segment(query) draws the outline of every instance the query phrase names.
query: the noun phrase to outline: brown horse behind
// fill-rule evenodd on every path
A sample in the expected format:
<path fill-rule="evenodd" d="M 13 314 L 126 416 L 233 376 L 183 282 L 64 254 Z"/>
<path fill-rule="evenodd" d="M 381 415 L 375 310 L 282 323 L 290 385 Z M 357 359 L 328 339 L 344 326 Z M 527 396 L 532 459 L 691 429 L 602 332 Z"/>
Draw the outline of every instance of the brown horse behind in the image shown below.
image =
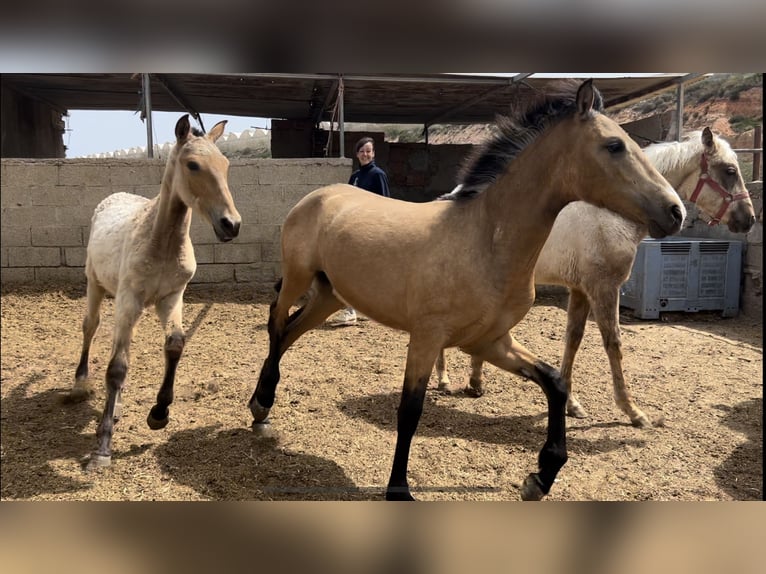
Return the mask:
<path fill-rule="evenodd" d="M 265 422 L 275 398 L 281 356 L 305 332 L 319 325 L 331 314 L 347 304 L 382 324 L 410 333 L 401 402 L 398 411 L 397 440 L 386 498 L 412 500 L 407 480 L 409 450 L 422 410 L 427 384 L 440 349 L 455 346 L 515 374 L 532 379 L 542 387 L 548 402 L 547 439 L 539 455 L 539 472 L 530 474 L 522 485 L 521 498 L 536 501 L 548 493 L 567 456 L 565 436 L 566 387 L 555 369 L 544 363 L 513 339 L 508 330 L 522 319 L 534 301 L 534 265 L 559 211 L 571 201 L 583 200 L 609 208 L 647 226 L 655 238 L 679 231 L 684 208 L 673 190 L 619 125 L 600 113 L 602 99 L 589 80 L 580 86 L 564 81 L 560 93 L 542 96 L 537 105 L 506 120 L 501 135 L 489 142 L 474 170 L 464 178 L 462 192 L 454 200 L 417 204 L 380 197 L 343 184 L 327 186 L 308 194 L 289 212 L 282 229 L 282 279 L 269 318 L 270 349 L 249 405 L 256 424 Z M 290 315 L 290 307 L 308 292 L 308 303 Z"/>

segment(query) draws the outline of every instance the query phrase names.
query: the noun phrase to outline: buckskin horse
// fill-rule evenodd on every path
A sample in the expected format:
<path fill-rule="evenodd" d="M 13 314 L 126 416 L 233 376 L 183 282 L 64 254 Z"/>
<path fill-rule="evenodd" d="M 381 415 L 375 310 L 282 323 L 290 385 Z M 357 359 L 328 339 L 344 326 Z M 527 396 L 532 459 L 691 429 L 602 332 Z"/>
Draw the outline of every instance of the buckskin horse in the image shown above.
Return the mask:
<path fill-rule="evenodd" d="M 383 325 L 408 332 L 410 336 L 397 422 L 397 438 L 386 496 L 387 500 L 413 500 L 407 480 L 408 454 L 423 408 L 426 389 L 439 350 L 452 346 L 535 382 L 544 390 L 548 404 L 547 438 L 538 456 L 538 472 L 529 474 L 521 487 L 521 499 L 538 500 L 548 493 L 567 456 L 565 430 L 566 386 L 558 371 L 517 343 L 508 331 L 523 318 L 534 302 L 534 265 L 560 210 L 571 201 L 582 200 L 607 208 L 647 226 L 651 235 L 658 238 L 679 231 L 685 214 L 681 200 L 640 149 L 616 123 L 601 113 L 604 102 L 590 80 L 583 82 L 562 82 L 557 91 L 543 94 L 528 108 L 517 110 L 502 121 L 500 134 L 486 144 L 472 171 L 463 177 L 461 192 L 448 201 L 413 203 L 377 196 L 342 183 L 311 191 L 290 210 L 281 229 L 282 275 L 268 319 L 269 349 L 249 404 L 255 426 L 267 423 L 280 377 L 279 361 L 295 340 L 344 306 L 350 306 Z M 291 306 L 305 296 L 306 303 L 290 315 Z"/>

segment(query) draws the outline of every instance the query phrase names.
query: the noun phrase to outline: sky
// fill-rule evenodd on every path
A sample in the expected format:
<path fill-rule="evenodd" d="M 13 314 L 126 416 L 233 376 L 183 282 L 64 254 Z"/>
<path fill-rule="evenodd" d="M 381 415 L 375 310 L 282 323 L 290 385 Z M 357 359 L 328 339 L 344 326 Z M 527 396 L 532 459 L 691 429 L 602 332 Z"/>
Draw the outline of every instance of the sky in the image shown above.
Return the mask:
<path fill-rule="evenodd" d="M 66 131 L 63 137 L 67 159 L 147 145 L 147 128 L 145 123 L 141 121 L 139 113 L 128 111 L 115 111 L 69 110 L 69 116 L 64 118 Z M 228 120 L 225 132 L 240 132 L 254 128 L 270 128 L 270 119 L 249 117 L 200 114 L 205 128 L 208 132 L 218 121 Z M 173 141 L 175 124 L 184 113 L 178 112 L 152 112 L 153 144 L 161 144 Z M 199 127 L 194 119 L 190 117 L 192 126 Z"/>

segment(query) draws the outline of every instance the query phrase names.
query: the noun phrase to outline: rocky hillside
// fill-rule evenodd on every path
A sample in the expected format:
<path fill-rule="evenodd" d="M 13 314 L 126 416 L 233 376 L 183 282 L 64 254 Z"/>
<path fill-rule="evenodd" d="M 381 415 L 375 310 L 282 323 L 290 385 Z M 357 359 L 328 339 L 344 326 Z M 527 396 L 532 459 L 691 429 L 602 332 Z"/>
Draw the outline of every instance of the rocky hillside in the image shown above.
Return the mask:
<path fill-rule="evenodd" d="M 688 131 L 709 127 L 728 141 L 736 149 L 746 149 L 763 146 L 762 140 L 754 147 L 754 127 L 763 123 L 763 75 L 754 74 L 714 74 L 685 88 L 684 129 Z M 606 110 L 620 125 L 675 109 L 677 92 L 673 89 L 661 93 L 653 97 L 615 109 Z M 429 142 L 433 144 L 448 144 L 479 143 L 485 140 L 492 131 L 491 125 L 436 125 L 429 130 Z M 412 142 L 423 141 L 422 128 L 409 126 L 378 126 L 377 131 L 385 131 L 387 142 Z M 749 180 L 752 168 L 752 156 L 741 154 L 740 161 L 744 176 Z"/>
<path fill-rule="evenodd" d="M 685 91 L 684 122 L 685 129 L 690 130 L 708 127 L 725 138 L 736 148 L 753 148 L 753 127 L 763 124 L 763 78 L 761 74 L 715 74 L 710 77 L 688 86 Z M 675 109 L 676 90 L 671 90 L 621 109 L 611 112 L 611 116 L 620 123 L 626 123 L 659 113 Z"/>
<path fill-rule="evenodd" d="M 761 74 L 715 74 L 686 87 L 685 94 L 684 125 L 687 130 L 700 129 L 707 126 L 728 140 L 736 148 L 753 148 L 753 126 L 763 124 L 762 100 L 763 96 L 763 82 Z M 676 91 L 670 90 L 658 95 L 609 112 L 612 117 L 621 124 L 630 122 L 675 109 Z M 478 143 L 484 140 L 491 131 L 491 127 L 487 125 L 441 125 L 432 127 L 429 133 L 429 142 L 435 144 L 462 143 Z M 422 141 L 421 129 L 408 126 L 383 127 L 389 141 Z"/>

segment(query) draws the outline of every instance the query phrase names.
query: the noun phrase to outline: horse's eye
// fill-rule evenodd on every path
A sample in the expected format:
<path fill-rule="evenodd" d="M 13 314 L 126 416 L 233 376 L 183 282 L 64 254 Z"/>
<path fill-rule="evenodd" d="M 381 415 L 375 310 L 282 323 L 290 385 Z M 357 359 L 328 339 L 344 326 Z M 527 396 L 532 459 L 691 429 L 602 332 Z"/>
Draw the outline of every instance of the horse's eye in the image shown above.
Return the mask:
<path fill-rule="evenodd" d="M 190 161 L 187 163 L 187 167 L 192 171 L 196 171 L 200 169 L 200 167 L 198 163 L 194 161 Z"/>
<path fill-rule="evenodd" d="M 736 175 L 737 173 L 737 169 L 733 166 L 728 166 L 726 169 L 727 176 L 728 175 Z"/>
<path fill-rule="evenodd" d="M 613 139 L 608 142 L 605 146 L 609 153 L 614 154 L 619 153 L 625 151 L 625 145 L 623 141 L 619 139 Z"/>

